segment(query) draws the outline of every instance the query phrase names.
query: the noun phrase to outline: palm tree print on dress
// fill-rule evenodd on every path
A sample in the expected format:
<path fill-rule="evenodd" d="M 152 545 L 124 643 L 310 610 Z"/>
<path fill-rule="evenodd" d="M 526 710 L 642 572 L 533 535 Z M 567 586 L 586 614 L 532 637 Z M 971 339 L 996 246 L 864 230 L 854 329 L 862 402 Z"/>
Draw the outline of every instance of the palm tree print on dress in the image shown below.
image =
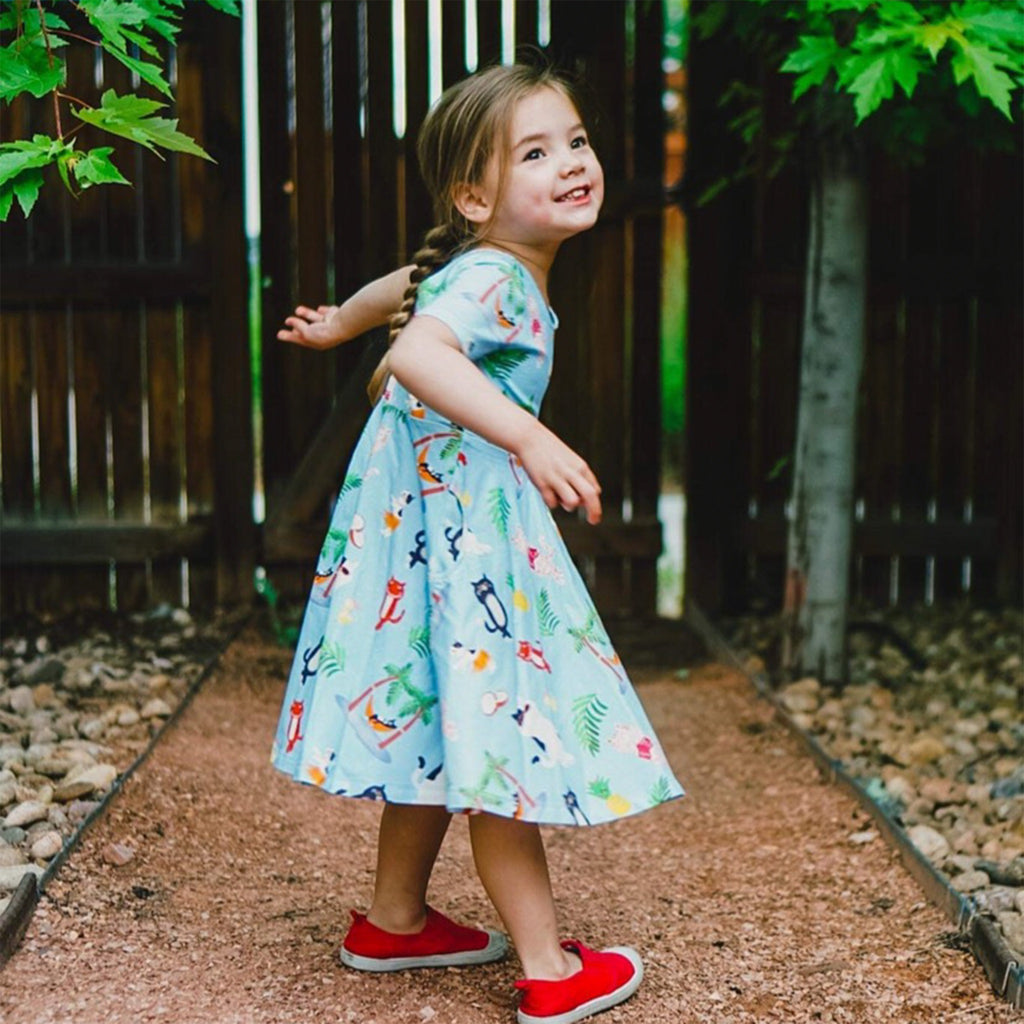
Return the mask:
<path fill-rule="evenodd" d="M 426 726 L 432 722 L 432 711 L 439 698 L 422 690 L 411 683 L 412 662 L 400 667 L 389 663 L 383 667 L 387 675 L 374 682 L 348 704 L 346 709 L 354 726 L 357 737 L 375 757 L 386 763 L 391 762 L 391 755 L 386 748 L 407 733 L 418 720 Z M 390 709 L 401 696 L 406 700 L 393 712 L 394 718 L 384 718 L 374 707 L 374 699 L 377 691 L 384 686 L 388 687 L 383 700 L 384 706 Z M 405 718 L 405 724 L 398 725 Z"/>
<path fill-rule="evenodd" d="M 623 676 L 620 671 L 621 663 L 611 644 L 610 640 L 600 625 L 595 612 L 591 608 L 583 626 L 569 626 L 568 631 L 574 640 L 577 653 L 585 648 L 600 662 L 612 671 L 619 683 L 620 692 L 626 693 L 626 687 Z M 606 648 L 612 652 L 610 658 L 601 651 L 598 645 Z"/>
<path fill-rule="evenodd" d="M 510 794 L 516 807 L 513 817 L 519 819 L 526 817 L 528 821 L 534 816 L 526 811 L 539 810 L 543 805 L 543 798 L 539 800 L 530 795 L 522 784 L 508 769 L 509 757 L 496 757 L 490 751 L 484 750 L 485 768 L 476 786 L 471 788 L 465 787 L 460 792 L 473 803 L 474 808 L 481 811 L 488 807 L 500 807 L 507 803 Z"/>

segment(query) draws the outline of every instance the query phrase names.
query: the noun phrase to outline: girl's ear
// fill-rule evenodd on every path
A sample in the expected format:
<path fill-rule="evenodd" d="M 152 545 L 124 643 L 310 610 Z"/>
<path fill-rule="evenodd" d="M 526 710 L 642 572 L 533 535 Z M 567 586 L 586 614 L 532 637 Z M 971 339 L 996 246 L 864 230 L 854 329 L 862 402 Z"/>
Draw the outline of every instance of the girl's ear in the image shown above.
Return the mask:
<path fill-rule="evenodd" d="M 471 184 L 461 184 L 454 187 L 452 198 L 457 210 L 468 222 L 476 224 L 485 224 L 491 217 L 493 211 L 487 197 L 479 187 Z"/>

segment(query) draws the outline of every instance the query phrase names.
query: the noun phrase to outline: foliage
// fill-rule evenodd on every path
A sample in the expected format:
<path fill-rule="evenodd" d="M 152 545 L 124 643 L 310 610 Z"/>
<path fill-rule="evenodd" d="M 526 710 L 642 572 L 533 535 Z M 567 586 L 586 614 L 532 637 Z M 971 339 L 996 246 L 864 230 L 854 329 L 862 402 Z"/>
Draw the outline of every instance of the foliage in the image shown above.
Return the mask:
<path fill-rule="evenodd" d="M 791 159 L 802 137 L 830 133 L 841 139 L 861 138 L 877 143 L 897 158 L 910 162 L 919 162 L 932 144 L 960 136 L 969 125 L 972 146 L 1002 148 L 1013 145 L 1014 132 L 1007 124 L 1020 109 L 1020 90 L 1024 83 L 1024 0 L 914 0 L 745 0 L 739 3 L 713 0 L 694 17 L 694 29 L 702 39 L 725 35 L 770 68 L 795 77 L 785 127 L 779 131 L 767 123 L 764 89 L 749 82 L 732 82 L 720 98 L 719 107 L 730 112 L 729 129 L 746 147 L 740 170 L 714 182 L 699 198 L 705 203 L 731 183 L 754 172 L 760 158 L 772 177 Z"/>
<path fill-rule="evenodd" d="M 267 602 L 271 626 L 278 644 L 287 647 L 294 646 L 299 634 L 299 627 L 294 624 L 286 624 L 279 609 L 280 597 L 278 592 L 262 566 L 255 569 L 254 580 L 255 591 Z"/>
<path fill-rule="evenodd" d="M 801 17 L 802 31 L 781 70 L 798 76 L 794 85 L 793 100 L 833 77 L 836 88 L 852 96 L 858 125 L 893 96 L 898 85 L 908 99 L 913 97 L 921 76 L 931 74 L 948 76 L 957 87 L 971 81 L 979 98 L 987 99 L 1011 121 L 1010 101 L 1012 92 L 1024 83 L 1024 4 L 973 0 L 962 3 L 911 3 L 901 0 L 807 0 L 805 12 L 789 11 L 787 17 Z M 978 103 L 965 92 L 960 102 L 968 102 L 968 112 L 976 112 Z"/>
<path fill-rule="evenodd" d="M 99 184 L 130 184 L 110 159 L 114 147 L 80 148 L 76 134 L 87 126 L 129 140 L 159 155 L 161 149 L 211 158 L 191 137 L 177 130 L 178 120 L 155 115 L 167 104 L 133 94 L 119 95 L 112 89 L 105 90 L 96 108 L 68 92 L 67 64 L 60 51 L 69 46 L 93 46 L 130 70 L 135 78 L 173 101 L 173 92 L 165 76 L 162 50 L 173 44 L 180 27 L 180 12 L 185 0 L 1 0 L 0 15 L 0 102 L 49 98 L 52 103 L 55 136 L 37 133 L 30 138 L 0 143 L 0 221 L 6 220 L 16 199 L 27 218 L 38 199 L 45 169 L 54 166 L 71 194 Z M 205 0 L 214 9 L 238 16 L 238 0 Z M 69 128 L 65 116 L 68 110 L 81 123 Z"/>

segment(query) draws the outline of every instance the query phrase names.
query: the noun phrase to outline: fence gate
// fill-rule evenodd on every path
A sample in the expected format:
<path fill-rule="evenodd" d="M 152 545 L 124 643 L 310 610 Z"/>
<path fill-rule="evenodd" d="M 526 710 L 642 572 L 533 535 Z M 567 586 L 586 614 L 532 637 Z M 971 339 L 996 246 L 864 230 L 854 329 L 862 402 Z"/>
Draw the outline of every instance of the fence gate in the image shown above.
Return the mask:
<path fill-rule="evenodd" d="M 400 2 L 272 3 L 259 4 L 261 155 L 265 337 L 296 304 L 338 299 L 409 258 L 430 222 L 430 211 L 415 167 L 414 138 L 434 93 L 465 76 L 468 68 L 509 56 L 514 45 L 533 44 L 584 75 L 596 96 L 597 147 L 605 169 L 608 199 L 598 228 L 566 244 L 554 270 L 551 299 L 561 318 L 554 375 L 544 412 L 545 421 L 591 462 L 604 488 L 605 520 L 597 529 L 563 516 L 559 522 L 604 614 L 653 614 L 661 538 L 656 509 L 659 481 L 658 360 L 662 138 L 661 93 L 661 4 L 640 3 L 516 2 L 513 7 L 493 0 L 445 0 L 436 24 L 425 0 Z M 378 348 L 360 341 L 324 355 L 266 341 L 263 362 L 264 466 L 267 508 L 262 555 L 280 589 L 303 591 L 326 526 L 329 506 L 368 410 L 364 385 L 379 354 Z M 515 15 L 503 24 L 503 9 Z"/>

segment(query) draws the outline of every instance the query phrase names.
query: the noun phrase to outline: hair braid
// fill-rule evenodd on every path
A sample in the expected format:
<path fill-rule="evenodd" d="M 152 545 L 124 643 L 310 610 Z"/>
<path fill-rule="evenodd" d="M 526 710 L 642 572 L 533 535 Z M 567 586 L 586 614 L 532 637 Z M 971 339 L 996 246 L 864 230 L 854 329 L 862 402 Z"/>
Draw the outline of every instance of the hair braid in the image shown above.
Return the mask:
<path fill-rule="evenodd" d="M 464 247 L 473 241 L 473 236 L 450 223 L 434 226 L 425 234 L 422 246 L 413 256 L 414 268 L 410 275 L 410 283 L 405 292 L 401 306 L 390 316 L 388 342 L 389 347 L 411 318 L 414 310 L 420 283 L 449 262 Z M 382 394 L 389 375 L 389 354 L 385 353 L 375 370 L 367 386 L 367 392 L 372 404 L 376 404 Z"/>

